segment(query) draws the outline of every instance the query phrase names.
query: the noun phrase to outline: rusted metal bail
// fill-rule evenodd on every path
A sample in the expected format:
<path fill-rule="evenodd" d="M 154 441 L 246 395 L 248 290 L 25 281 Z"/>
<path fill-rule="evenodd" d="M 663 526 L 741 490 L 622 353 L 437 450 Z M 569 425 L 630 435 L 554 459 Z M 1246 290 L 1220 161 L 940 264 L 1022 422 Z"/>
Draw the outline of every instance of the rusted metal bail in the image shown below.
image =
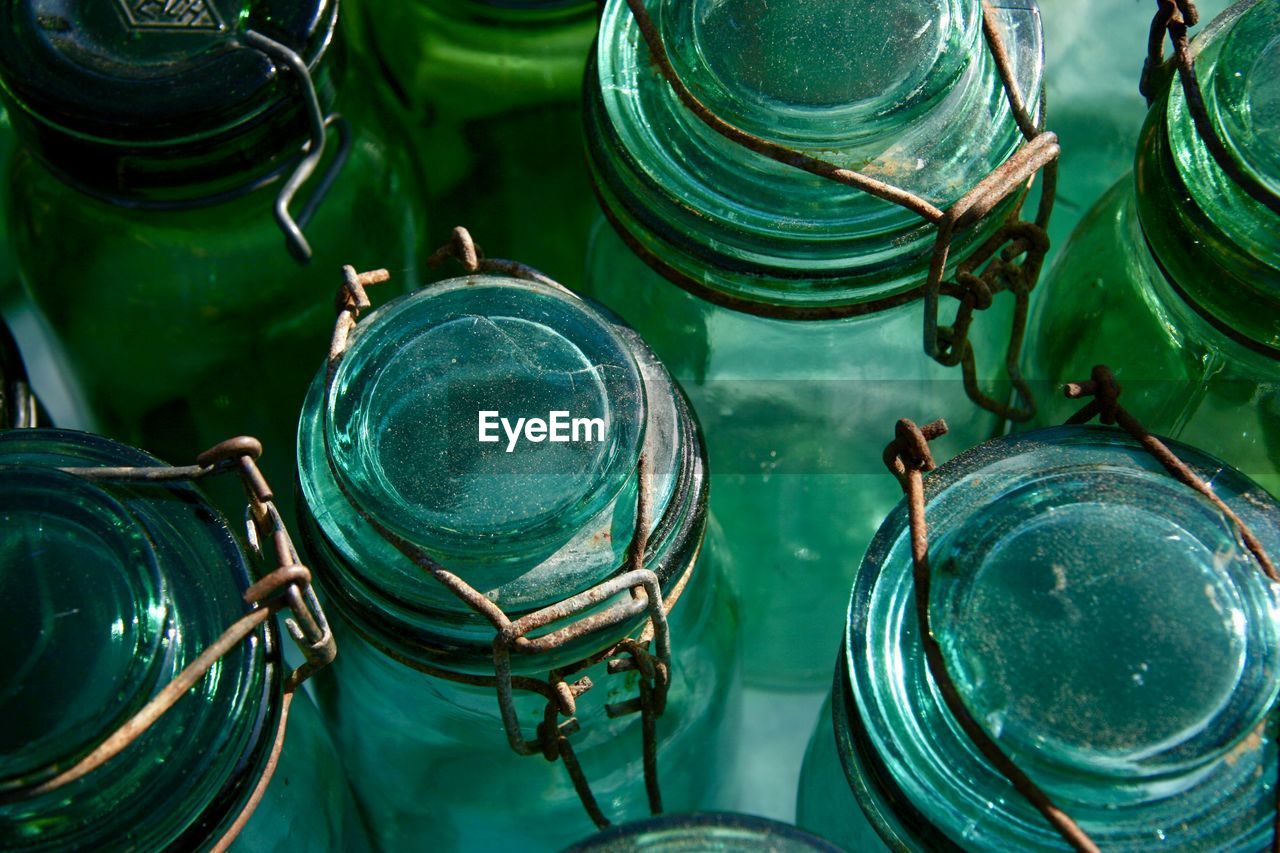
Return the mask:
<path fill-rule="evenodd" d="M 295 50 L 254 30 L 246 30 L 242 35 L 244 44 L 264 54 L 292 76 L 299 90 L 310 129 L 310 138 L 304 145 L 298 162 L 278 193 L 274 208 L 276 222 L 284 233 L 290 254 L 300 263 L 307 264 L 312 260 L 312 249 L 303 232 L 343 167 L 350 151 L 350 127 L 338 113 L 324 115 L 307 63 Z M 295 217 L 289 209 L 300 189 L 312 176 L 322 160 L 326 146 L 327 130 L 332 125 L 340 135 L 338 151 L 325 171 L 300 212 Z"/>
<path fill-rule="evenodd" d="M 194 466 L 62 467 L 57 470 L 92 481 L 147 483 L 191 482 L 226 473 L 238 474 L 246 490 L 250 545 L 256 556 L 274 563 L 277 567 L 253 583 L 242 596 L 250 609 L 155 695 L 148 703 L 76 764 L 49 780 L 0 795 L 0 802 L 17 801 L 52 792 L 86 776 L 119 755 L 179 701 L 224 657 L 280 610 L 290 611 L 285 625 L 306 659 L 285 678 L 280 716 L 269 755 L 261 775 L 239 815 L 212 849 L 220 853 L 228 848 L 251 818 L 272 778 L 283 746 L 294 691 L 305 681 L 336 658 L 337 647 L 323 611 L 311 588 L 310 573 L 301 563 L 266 482 L 255 461 L 263 452 L 260 441 L 243 435 L 220 443 L 199 455 Z M 260 542 L 269 537 L 274 545 L 270 558 L 264 555 Z"/>
<path fill-rule="evenodd" d="M 913 573 L 915 610 L 928 670 L 947 708 L 969 740 L 1003 777 L 1032 805 L 1075 850 L 1096 853 L 1099 849 L 1086 832 L 1046 794 L 1001 748 L 969 712 L 950 673 L 940 644 L 932 631 L 929 602 L 932 576 L 930 564 L 923 475 L 935 467 L 928 443 L 947 432 L 946 422 L 939 420 L 920 428 L 905 418 L 896 424 L 895 439 L 887 445 L 882 460 L 903 489 L 908 507 Z M 1120 388 L 1108 367 L 1096 366 L 1089 381 L 1068 384 L 1063 390 L 1068 398 L 1089 400 L 1066 424 L 1084 424 L 1098 416 L 1103 424 L 1118 425 L 1154 457 L 1170 475 L 1209 499 L 1235 526 L 1266 577 L 1280 583 L 1276 567 L 1249 526 L 1184 462 L 1118 403 Z M 1278 811 L 1273 836 L 1273 850 L 1280 846 L 1280 815 Z"/>
<path fill-rule="evenodd" d="M 1188 28 L 1199 23 L 1199 13 L 1194 0 L 1157 0 L 1157 9 L 1149 31 L 1147 54 L 1138 88 L 1150 107 L 1176 72 L 1185 97 L 1186 106 L 1197 133 L 1218 167 L 1254 200 L 1268 208 L 1272 213 L 1280 215 L 1280 197 L 1253 174 L 1245 170 L 1231 154 L 1209 116 L 1195 68 L 1196 51 L 1189 39 Z M 1173 56 L 1166 62 L 1163 52 L 1163 44 L 1166 33 L 1173 48 Z"/>
<path fill-rule="evenodd" d="M 561 760 L 589 817 L 600 829 L 612 824 L 601 809 L 578 761 L 569 737 L 579 729 L 575 700 L 594 686 L 587 676 L 569 684 L 567 676 L 607 659 L 607 673 L 639 672 L 639 697 L 605 707 L 609 718 L 641 713 L 642 751 L 646 789 L 651 813 L 662 813 L 662 802 L 657 767 L 656 719 L 664 713 L 671 676 L 672 653 L 667 615 L 680 594 L 679 586 L 665 601 L 657 574 L 645 566 L 652 515 L 652 485 L 645 453 L 638 458 L 636 522 L 625 560 L 625 571 L 577 595 L 514 620 L 486 596 L 440 564 L 425 551 L 387 527 L 361 506 L 336 470 L 326 422 L 322 427 L 327 461 L 335 484 L 354 512 L 395 549 L 456 596 L 469 609 L 493 625 L 493 677 L 458 673 L 388 652 L 395 660 L 436 678 L 494 688 L 508 743 L 519 756 L 542 755 L 547 761 Z M 391 278 L 385 269 L 362 273 L 346 265 L 336 301 L 337 316 L 327 358 L 323 419 L 331 417 L 336 374 L 361 311 L 372 306 L 365 288 Z M 512 674 L 511 653 L 534 655 L 549 652 L 570 642 L 629 621 L 641 615 L 648 617 L 639 639 L 626 639 L 578 664 L 549 671 L 547 681 Z M 510 260 L 486 258 L 465 227 L 454 228 L 450 242 L 431 255 L 433 267 L 453 257 L 470 273 L 496 273 L 548 285 L 577 300 L 581 297 L 531 267 Z M 523 734 L 515 702 L 515 690 L 537 693 L 546 699 L 544 718 L 532 739 Z M 567 621 L 627 591 L 631 595 L 593 615 Z M 532 638 L 528 634 L 561 622 L 569 624 Z"/>
<path fill-rule="evenodd" d="M 938 228 L 926 282 L 918 289 L 879 300 L 812 307 L 774 305 L 720 293 L 671 268 L 619 228 L 629 246 L 662 275 L 699 296 L 735 310 L 786 320 L 822 320 L 868 315 L 924 297 L 923 347 L 926 355 L 947 366 L 961 365 L 966 393 L 977 405 L 1011 421 L 1028 421 L 1035 413 L 1034 397 L 1018 366 L 1025 333 L 1029 295 L 1036 283 L 1048 246 L 1047 228 L 1056 194 L 1056 170 L 1060 151 L 1055 134 L 1048 132 L 1031 116 L 1014 78 L 1011 61 L 995 22 L 995 11 L 987 1 L 982 3 L 983 35 L 999 74 L 1009 107 L 1027 144 L 945 211 L 910 191 L 751 134 L 716 115 L 682 81 L 671 62 L 660 33 L 643 0 L 625 0 L 653 62 L 682 104 L 707 126 L 731 142 L 776 161 L 862 191 L 911 211 Z M 978 384 L 976 361 L 968 336 L 973 312 L 990 306 L 991 296 L 1007 290 L 1014 294 L 1016 303 L 1005 361 L 1007 373 L 1024 405 L 1011 404 L 983 392 Z M 1019 204 L 995 235 L 961 265 L 954 284 L 943 283 L 954 236 L 986 218 L 999 204 L 1028 187 L 1039 172 L 1045 173 L 1035 222 L 1021 222 Z M 939 298 L 943 294 L 962 302 L 950 327 L 938 325 Z"/>

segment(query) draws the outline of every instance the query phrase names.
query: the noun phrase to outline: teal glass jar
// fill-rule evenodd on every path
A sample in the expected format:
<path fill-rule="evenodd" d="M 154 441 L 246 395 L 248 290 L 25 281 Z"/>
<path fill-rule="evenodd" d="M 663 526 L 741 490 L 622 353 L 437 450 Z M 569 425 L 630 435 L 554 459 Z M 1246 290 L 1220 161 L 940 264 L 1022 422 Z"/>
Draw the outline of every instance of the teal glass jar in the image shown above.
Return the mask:
<path fill-rule="evenodd" d="M 924 479 L 932 585 L 928 604 L 932 629 L 964 706 L 1000 748 L 1103 849 L 1261 849 L 1269 844 L 1275 815 L 1275 714 L 1280 596 L 1223 512 L 1198 492 L 1172 478 L 1146 449 L 1118 429 L 1061 426 L 991 441 L 958 457 Z M 946 707 L 925 663 L 916 611 L 906 501 L 888 517 L 871 546 L 854 585 L 831 703 L 811 742 L 798 801 L 799 824 L 851 849 L 961 848 L 992 850 L 1069 849 L 1051 826 L 975 748 Z M 1218 460 L 1183 444 L 1168 444 L 1254 532 L 1269 554 L 1280 548 L 1280 507 L 1259 486 Z"/>
<path fill-rule="evenodd" d="M 1280 225 L 1280 216 L 1252 198 L 1218 166 L 1193 126 L 1182 87 L 1176 83 L 1155 102 L 1144 127 L 1133 175 L 1121 180 L 1085 218 L 1046 279 L 1043 295 L 1034 310 L 1025 373 L 1047 385 L 1083 379 L 1097 361 L 1110 364 L 1151 429 L 1209 449 L 1280 496 Z M 1238 3 L 1197 38 L 1195 65 L 1213 126 L 1239 167 L 1263 182 L 1272 194 L 1280 194 L 1280 166 L 1275 143 L 1280 123 L 1272 103 L 1274 69 L 1280 66 L 1280 24 L 1270 3 Z M 1061 422 L 1070 405 L 1054 400 L 1041 408 L 1039 423 Z"/>
<path fill-rule="evenodd" d="M 297 261 L 275 216 L 283 185 L 303 167 L 302 152 L 324 110 L 342 114 L 329 122 L 321 159 L 290 205 L 319 269 L 337 269 L 344 263 L 375 263 L 412 269 L 421 208 L 411 175 L 358 91 L 349 91 L 342 45 L 333 38 L 338 5 L 334 0 L 274 0 L 250 5 L 237 0 L 163 4 L 127 0 L 71 6 L 26 0 L 0 7 L 0 88 L 21 144 L 8 173 L 5 191 L 13 250 L 24 284 L 60 339 L 104 433 L 173 459 L 237 434 L 256 434 L 269 450 L 262 463 L 270 480 L 288 483 L 292 476 L 293 425 L 313 369 L 315 342 L 325 340 L 331 321 L 327 293 L 316 293 L 314 274 Z M 282 52 L 295 51 L 296 68 Z M 307 102 L 313 84 L 317 103 Z"/>
<path fill-rule="evenodd" d="M 920 348 L 924 311 L 918 292 L 927 274 L 936 232 L 917 213 L 755 153 L 716 134 L 683 106 L 653 65 L 626 3 L 607 3 L 586 86 L 585 119 L 591 172 L 608 224 L 598 224 L 589 252 L 587 291 L 638 329 L 689 392 L 707 435 L 714 480 L 712 510 L 729 540 L 732 572 L 743 594 L 745 678 L 767 688 L 822 690 L 837 637 L 839 590 L 847 587 L 864 547 L 897 495 L 878 472 L 880 448 L 867 429 L 895 413 L 942 409 L 955 414 L 956 430 L 944 452 L 955 452 L 998 431 L 999 418 L 969 403 L 958 372 L 935 363 Z M 983 36 L 979 2 L 770 4 L 665 0 L 648 4 L 679 77 L 712 112 L 750 133 L 903 187 L 944 208 L 1013 155 L 1023 141 Z M 994 20 L 1009 50 L 1014 77 L 1035 111 L 1042 67 L 1041 31 L 1035 2 L 995 3 Z M 992 383 L 1009 336 L 1011 300 L 999 299 L 972 324 L 981 382 Z M 896 296 L 897 306 L 845 319 L 779 319 L 770 314 L 863 304 Z M 951 258 L 963 259 L 991 235 L 1013 198 L 982 224 L 958 237 Z"/>
<path fill-rule="evenodd" d="M 495 626 L 433 575 L 439 566 L 517 621 L 627 572 L 634 530 L 649 530 L 645 559 L 667 606 L 672 650 L 665 712 L 656 719 L 656 760 L 664 807 L 684 810 L 716 804 L 734 775 L 724 759 L 736 735 L 736 614 L 720 571 L 714 534 L 705 546 L 707 481 L 701 437 L 681 393 L 637 334 L 569 292 L 546 283 L 479 274 L 439 283 L 387 303 L 354 328 L 327 395 L 324 370 L 310 389 L 299 427 L 300 512 L 308 563 L 317 574 L 342 649 L 333 679 L 320 686 L 322 706 L 347 761 L 356 794 L 380 845 L 392 850 L 429 844 L 466 849 L 560 849 L 593 826 L 562 763 L 514 752 L 507 738 L 533 741 L 548 719 L 549 699 L 528 687 L 587 677 L 595 686 L 575 699 L 579 733 L 568 737 L 601 809 L 610 821 L 648 814 L 640 714 L 607 715 L 605 707 L 637 697 L 638 672 L 616 672 L 603 658 L 624 639 L 645 636 L 645 610 L 607 620 L 600 614 L 620 600 L 616 595 L 530 636 L 584 627 L 583 619 L 604 619 L 595 629 L 530 654 L 510 653 L 506 667 L 524 686 L 513 691 L 514 727 L 499 712 Z M 649 522 L 636 524 L 641 502 Z"/>
<path fill-rule="evenodd" d="M 404 121 L 409 142 L 425 172 L 427 191 L 440 217 L 431 246 L 444 240 L 444 230 L 459 225 L 482 231 L 491 254 L 521 259 L 576 289 L 580 284 L 584 266 L 583 248 L 596 213 L 583 155 L 581 136 L 581 93 L 584 65 L 597 29 L 598 6 L 590 0 L 348 0 L 343 22 L 362 52 L 384 103 Z M 552 218 L 530 215 L 530 205 L 549 205 L 557 214 Z"/>
<path fill-rule="evenodd" d="M 209 848 L 228 831 L 257 785 L 272 750 L 283 701 L 279 635 L 272 619 L 227 653 L 197 685 L 118 755 L 78 779 L 44 792 L 31 791 L 74 766 L 141 709 L 248 610 L 242 598 L 252 579 L 243 553 L 218 512 L 188 483 L 93 480 L 58 469 L 163 465 L 149 455 L 93 434 L 44 429 L 0 432 L 0 584 L 9 614 L 0 630 L 6 652 L 0 665 L 0 754 L 0 847 L 10 850 Z M 288 736 L 264 798 L 236 842 L 237 850 L 367 849 L 363 826 L 352 808 L 341 764 L 313 703 L 298 691 L 289 715 Z"/>
<path fill-rule="evenodd" d="M 606 830 L 567 849 L 565 853 L 634 853 L 659 850 L 674 851 L 759 851 L 765 853 L 838 853 L 838 848 L 793 826 L 752 816 L 729 813 L 693 813 L 661 816 Z"/>

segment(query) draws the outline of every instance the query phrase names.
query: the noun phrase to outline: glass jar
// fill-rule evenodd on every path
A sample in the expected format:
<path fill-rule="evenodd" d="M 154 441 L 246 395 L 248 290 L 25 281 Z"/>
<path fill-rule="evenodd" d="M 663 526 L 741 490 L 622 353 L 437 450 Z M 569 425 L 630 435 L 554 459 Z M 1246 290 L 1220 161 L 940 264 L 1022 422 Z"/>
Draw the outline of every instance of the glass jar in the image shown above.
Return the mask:
<path fill-rule="evenodd" d="M 695 813 L 691 814 L 665 815 L 606 830 L 567 849 L 564 853 L 627 853 L 650 850 L 684 850 L 711 853 L 715 851 L 759 851 L 763 853 L 803 853 L 807 851 L 838 853 L 838 848 L 789 825 L 752 816 L 729 813 Z"/>
<path fill-rule="evenodd" d="M 1023 771 L 1103 849 L 1261 849 L 1269 843 L 1275 811 L 1274 707 L 1280 683 L 1276 666 L 1280 596 L 1225 514 L 1198 492 L 1173 478 L 1139 443 L 1117 429 L 1063 426 L 1001 438 L 966 452 L 924 479 L 931 573 L 930 624 L 960 698 L 978 724 Z M 851 849 L 960 847 L 987 850 L 1068 849 L 1053 828 L 978 751 L 946 708 L 926 665 L 915 608 L 911 547 L 905 500 L 888 518 L 870 547 L 854 586 L 831 704 L 810 745 L 797 806 L 801 825 Z M 1186 444 L 1169 445 L 1247 523 L 1272 555 L 1280 548 L 1280 506 L 1240 473 Z"/>
<path fill-rule="evenodd" d="M 1280 217 L 1252 198 L 1216 164 L 1193 125 L 1182 87 L 1176 83 L 1154 103 L 1140 141 L 1134 174 L 1118 183 L 1085 218 L 1049 274 L 1034 313 L 1026 360 L 1028 377 L 1055 384 L 1085 379 L 1096 362 L 1108 363 L 1150 428 L 1211 450 L 1280 496 L 1280 228 Z M 1238 164 L 1280 194 L 1280 164 L 1275 147 L 1280 112 L 1268 107 L 1280 58 L 1280 25 L 1269 3 L 1237 5 L 1197 39 L 1196 67 L 1211 122 Z M 1040 410 L 1039 423 L 1061 422 L 1071 404 L 1051 398 Z"/>
<path fill-rule="evenodd" d="M 391 849 L 431 844 L 462 849 L 558 849 L 588 832 L 592 824 L 562 763 L 516 753 L 507 739 L 543 743 L 531 733 L 560 720 L 548 697 L 528 688 L 586 676 L 596 686 L 575 699 L 579 733 L 568 737 L 601 810 L 611 820 L 647 814 L 641 714 L 606 715 L 606 706 L 635 699 L 639 678 L 606 663 L 625 638 L 644 637 L 647 611 L 635 612 L 535 654 L 511 653 L 506 668 L 525 684 L 512 690 L 513 721 L 499 712 L 495 624 L 474 609 L 492 603 L 516 621 L 627 572 L 635 528 L 649 531 L 643 565 L 653 572 L 668 607 L 672 651 L 666 712 L 656 719 L 656 757 L 664 806 L 684 810 L 714 804 L 734 775 L 724 759 L 736 735 L 736 610 L 720 577 L 716 536 L 703 545 L 707 483 L 701 438 L 681 393 L 639 336 L 569 292 L 550 284 L 480 274 L 446 281 L 390 302 L 356 326 L 327 393 L 323 371 L 310 389 L 298 431 L 304 545 L 325 595 L 343 652 L 319 698 L 340 746 L 353 756 L 348 764 L 357 796 L 381 846 Z M 587 609 L 593 619 L 620 601 L 650 601 L 621 592 Z M 482 604 L 466 604 L 445 582 L 461 577 Z M 528 636 L 585 625 L 571 608 L 568 625 L 557 622 Z"/>
<path fill-rule="evenodd" d="M 1061 142 L 1062 154 L 1059 166 L 1055 211 L 1049 230 L 1051 241 L 1051 263 L 1081 219 L 1118 179 L 1130 172 L 1133 164 L 1133 148 L 1147 110 L 1139 85 L 1146 56 L 1146 39 L 1156 5 L 1151 3 L 1118 3 L 1113 0 L 1040 0 L 1045 30 L 1050 35 L 1046 42 L 1045 83 L 1047 103 L 1052 105 L 1053 130 Z M 1195 0 L 1202 21 L 1210 20 L 1231 5 L 1234 0 Z"/>
<path fill-rule="evenodd" d="M 382 99 L 405 121 L 413 148 L 426 173 L 425 180 L 434 209 L 442 212 L 432 246 L 445 239 L 443 229 L 461 225 L 483 231 L 486 248 L 494 255 L 521 259 L 575 288 L 581 284 L 584 246 L 596 213 L 583 156 L 581 136 L 581 92 L 583 71 L 596 30 L 598 7 L 589 0 L 348 0 L 343 20 L 379 82 Z M 531 203 L 554 208 L 555 218 L 531 215 Z"/>
<path fill-rule="evenodd" d="M 11 850 L 208 848 L 221 838 L 242 810 L 266 767 L 282 708 L 282 666 L 277 628 L 270 618 L 230 651 L 183 697 L 119 754 L 80 778 L 42 793 L 30 790 L 74 766 L 126 722 L 248 611 L 242 597 L 251 582 L 249 565 L 220 514 L 187 482 L 108 482 L 58 470 L 65 467 L 160 466 L 150 455 L 89 433 L 21 428 L 0 433 L 0 583 L 8 613 L 0 628 L 6 652 L 0 665 L 0 754 L 0 847 Z M 342 768 L 314 705 L 300 691 L 294 694 L 285 745 L 263 800 L 235 844 L 244 850 L 368 848 L 363 826 L 352 808 Z"/>
<path fill-rule="evenodd" d="M 316 275 L 293 258 L 273 210 L 312 133 L 308 91 L 313 83 L 321 110 L 339 110 L 345 120 L 330 121 L 323 157 L 290 206 L 297 220 L 324 193 L 303 231 L 317 268 L 336 270 L 346 262 L 413 268 L 420 213 L 418 194 L 400 155 L 386 140 L 359 90 L 346 93 L 345 61 L 335 36 L 336 0 L 270 0 L 248 6 L 238 0 L 169 4 L 123 0 L 74 6 L 25 0 L 0 8 L 0 87 L 22 145 L 13 160 L 5 190 L 14 251 L 23 282 L 59 337 L 104 432 L 172 459 L 236 434 L 255 434 L 269 450 L 262 462 L 267 478 L 286 483 L 292 478 L 293 423 L 332 320 L 327 290 L 316 292 Z M 288 65 L 288 50 L 309 73 L 309 81 Z M 254 33 L 277 43 L 259 50 Z"/>

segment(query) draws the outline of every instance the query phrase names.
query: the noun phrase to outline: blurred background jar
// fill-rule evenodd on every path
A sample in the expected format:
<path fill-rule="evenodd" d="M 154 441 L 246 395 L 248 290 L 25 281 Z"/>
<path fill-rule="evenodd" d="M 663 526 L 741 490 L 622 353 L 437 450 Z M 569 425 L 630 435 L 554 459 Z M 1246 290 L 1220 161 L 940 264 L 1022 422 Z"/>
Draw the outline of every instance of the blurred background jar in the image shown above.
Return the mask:
<path fill-rule="evenodd" d="M 1275 813 L 1276 755 L 1274 735 L 1279 594 L 1227 516 L 1204 496 L 1171 476 L 1143 446 L 1116 428 L 1060 427 L 998 439 L 969 451 L 925 477 L 930 626 L 961 701 L 983 732 L 1103 849 L 1262 849 L 1270 844 Z M 812 738 L 799 792 L 798 823 L 852 850 L 907 849 L 1060 850 L 1069 845 L 963 733 L 927 667 L 917 612 L 907 506 L 904 500 L 876 535 L 854 585 L 832 699 Z M 1212 456 L 1171 441 L 1170 446 L 1252 529 L 1272 556 L 1280 546 L 1280 507 L 1260 487 Z"/>
<path fill-rule="evenodd" d="M 583 71 L 597 29 L 598 5 L 590 0 L 346 0 L 343 23 L 359 47 L 381 99 L 403 121 L 437 216 L 427 240 L 432 247 L 445 240 L 446 229 L 460 224 L 481 231 L 490 247 L 544 271 L 571 288 L 580 286 L 584 264 L 584 247 L 596 212 L 586 170 L 581 137 L 581 91 Z M 530 205 L 538 205 L 551 215 L 532 215 Z"/>
<path fill-rule="evenodd" d="M 13 429 L 0 433 L 0 589 L 8 616 L 0 628 L 5 654 L 0 669 L 0 845 L 9 850 L 210 848 L 226 834 L 243 810 L 268 765 L 284 703 L 280 635 L 271 617 L 228 651 L 202 679 L 119 754 L 72 781 L 41 791 L 42 786 L 74 767 L 140 711 L 234 623 L 252 612 L 242 599 L 252 580 L 249 564 L 222 517 L 188 482 L 125 482 L 65 472 L 59 468 L 163 467 L 154 457 L 99 436 L 51 429 Z M 261 802 L 235 843 L 240 850 L 367 850 L 367 835 L 352 803 L 338 756 L 312 701 L 301 690 L 294 693 L 283 752 Z"/>
<path fill-rule="evenodd" d="M 925 309 L 921 297 L 937 232 L 919 214 L 867 193 L 768 158 L 717 134 L 686 108 L 656 69 L 627 3 L 607 3 L 585 90 L 588 159 L 603 212 L 590 245 L 586 290 L 638 329 L 688 391 L 705 430 L 713 474 L 712 511 L 729 541 L 732 576 L 742 594 L 745 674 L 750 692 L 744 748 L 755 784 L 737 808 L 785 820 L 792 815 L 791 783 L 800 769 L 805 735 L 828 685 L 844 595 L 868 541 L 899 495 L 881 474 L 879 424 L 899 413 L 957 412 L 955 428 L 937 452 L 945 457 L 1001 431 L 1003 418 L 969 400 L 959 368 L 945 367 L 922 351 Z M 1025 143 L 983 36 L 981 5 L 967 0 L 892 4 L 666 0 L 648 4 L 675 71 L 712 113 L 750 133 L 907 189 L 941 208 L 950 205 L 1013 155 Z M 1013 79 L 1035 113 L 1042 79 L 1041 29 L 1034 1 L 994 4 L 991 18 L 1009 50 Z M 977 358 L 977 384 L 1003 401 L 1011 393 L 1001 363 L 1010 338 L 1014 299 L 1003 294 L 977 315 L 967 334 Z M 1018 201 L 1010 197 L 977 226 L 956 235 L 948 274 L 992 235 Z M 957 303 L 947 299 L 939 322 L 949 323 Z"/>
<path fill-rule="evenodd" d="M 1280 67 L 1280 23 L 1270 2 L 1238 4 L 1195 39 L 1195 67 L 1213 131 L 1225 143 L 1228 160 L 1272 199 L 1269 207 L 1250 195 L 1240 180 L 1219 166 L 1193 123 L 1183 88 L 1175 77 L 1158 95 L 1144 125 L 1133 173 L 1121 179 L 1086 217 L 1048 275 L 1033 318 L 1025 372 L 1046 386 L 1085 376 L 1097 361 L 1110 364 L 1152 429 L 1210 449 L 1276 494 L 1280 494 L 1280 154 L 1280 111 L 1274 107 L 1275 73 Z M 1061 422 L 1071 405 L 1049 397 L 1036 423 Z"/>
<path fill-rule="evenodd" d="M 300 514 L 309 564 L 318 575 L 342 650 L 332 681 L 320 686 L 321 705 L 343 750 L 350 750 L 352 783 L 379 845 L 390 850 L 430 844 L 459 849 L 560 849 L 593 827 L 554 737 L 567 716 L 577 719 L 564 733 L 604 819 L 633 819 L 649 813 L 644 753 L 646 715 L 638 712 L 645 664 L 628 664 L 630 642 L 640 641 L 653 663 L 665 646 L 649 606 L 660 588 L 670 634 L 669 691 L 652 733 L 662 805 L 679 811 L 721 804 L 736 777 L 727 759 L 737 735 L 736 613 L 718 564 L 721 541 L 707 529 L 705 460 L 700 434 L 680 391 L 638 335 L 557 285 L 478 273 L 445 281 L 388 303 L 355 326 L 327 393 L 324 370 L 310 388 L 299 431 Z M 526 632 L 531 642 L 557 633 L 536 651 L 511 638 L 505 664 L 498 663 L 497 626 L 483 611 L 496 606 L 513 622 L 630 575 L 635 547 L 657 586 L 646 593 L 627 586 Z M 547 421 L 552 410 L 599 426 L 567 426 L 563 441 Z M 502 668 L 512 677 L 509 707 L 499 703 Z M 555 697 L 578 690 L 571 714 Z M 470 599 L 445 585 L 465 581 Z M 492 440 L 484 440 L 482 414 L 489 416 Z M 542 419 L 541 431 L 520 425 Z"/>
<path fill-rule="evenodd" d="M 316 361 L 315 349 L 330 327 L 329 286 L 301 261 L 324 271 L 354 261 L 412 269 L 421 205 L 411 174 L 366 107 L 369 81 L 349 77 L 341 43 L 333 38 L 338 6 L 333 0 L 214 0 L 193 4 L 159 4 L 128 0 L 74 5 L 46 0 L 24 0 L 0 8 L 0 87 L 20 143 L 4 186 L 12 247 L 21 279 L 58 338 L 103 432 L 173 459 L 234 434 L 255 434 L 269 450 L 262 463 L 270 479 L 287 483 L 292 476 L 293 425 Z M 284 204 L 303 229 L 287 240 L 276 207 Z M 291 200 L 285 186 L 304 178 Z"/>

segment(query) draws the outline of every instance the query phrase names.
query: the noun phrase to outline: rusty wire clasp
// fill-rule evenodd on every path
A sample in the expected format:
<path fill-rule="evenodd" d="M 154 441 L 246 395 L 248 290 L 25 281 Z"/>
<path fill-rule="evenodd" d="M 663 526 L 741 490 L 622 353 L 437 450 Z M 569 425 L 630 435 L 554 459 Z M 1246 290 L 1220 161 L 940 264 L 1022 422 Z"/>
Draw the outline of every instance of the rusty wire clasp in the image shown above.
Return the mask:
<path fill-rule="evenodd" d="M 337 113 L 324 114 L 309 68 L 304 59 L 293 49 L 250 28 L 242 33 L 243 44 L 262 53 L 290 75 L 296 82 L 309 125 L 309 138 L 302 148 L 297 164 L 282 186 L 275 202 L 274 213 L 277 223 L 285 235 L 288 250 L 299 263 L 306 264 L 312 260 L 312 249 L 303 232 L 336 179 L 350 153 L 351 137 L 349 124 Z M 339 134 L 338 151 L 299 213 L 295 216 L 290 209 L 294 199 L 304 184 L 312 177 L 324 156 L 328 129 L 331 125 Z"/>

